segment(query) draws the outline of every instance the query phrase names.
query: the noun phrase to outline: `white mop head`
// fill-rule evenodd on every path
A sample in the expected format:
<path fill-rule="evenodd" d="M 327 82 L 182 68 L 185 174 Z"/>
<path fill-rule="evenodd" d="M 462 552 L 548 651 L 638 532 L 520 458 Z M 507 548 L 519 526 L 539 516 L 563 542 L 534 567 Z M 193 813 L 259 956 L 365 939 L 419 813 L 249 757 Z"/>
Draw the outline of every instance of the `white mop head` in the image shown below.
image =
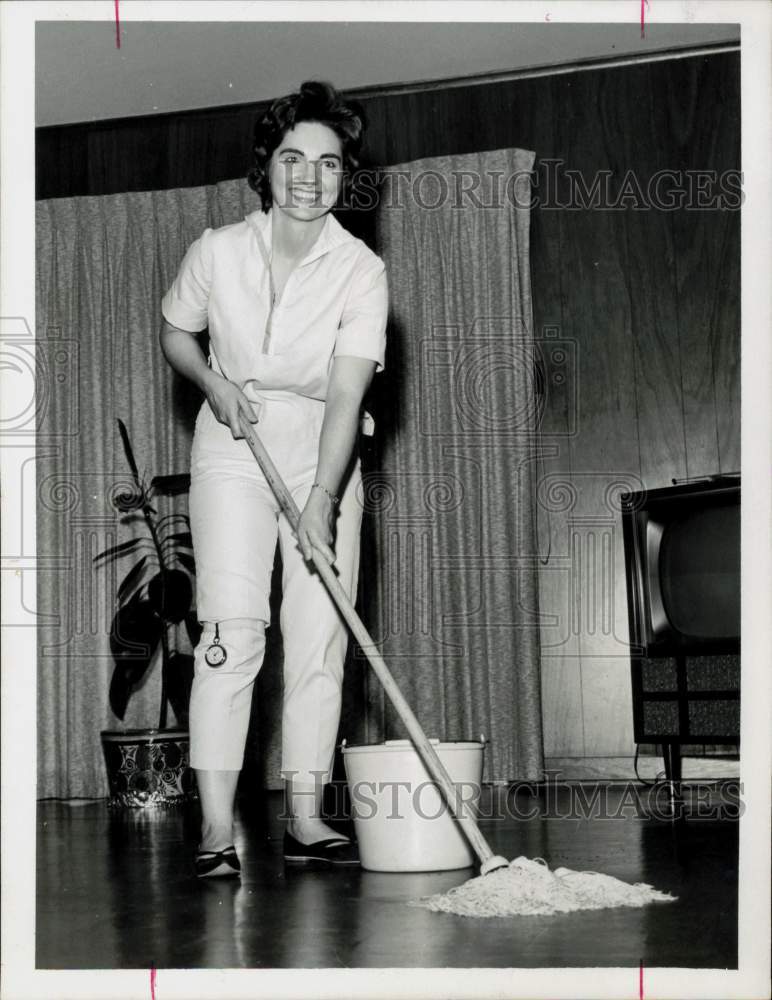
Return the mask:
<path fill-rule="evenodd" d="M 532 860 L 519 856 L 506 867 L 472 879 L 446 892 L 411 901 L 410 905 L 424 907 L 434 911 L 474 917 L 488 917 L 526 915 L 543 915 L 615 907 L 641 907 L 653 902 L 669 902 L 677 898 L 641 883 L 631 885 L 608 875 L 592 872 L 577 872 L 558 867 L 553 873 L 542 859 Z"/>

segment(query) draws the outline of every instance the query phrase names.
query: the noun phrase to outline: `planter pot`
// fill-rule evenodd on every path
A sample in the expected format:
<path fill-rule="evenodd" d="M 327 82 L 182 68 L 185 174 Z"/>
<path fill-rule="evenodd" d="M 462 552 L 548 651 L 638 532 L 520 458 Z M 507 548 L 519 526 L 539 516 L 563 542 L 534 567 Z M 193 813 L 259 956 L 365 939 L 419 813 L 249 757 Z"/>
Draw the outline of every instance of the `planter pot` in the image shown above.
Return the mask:
<path fill-rule="evenodd" d="M 133 808 L 145 808 L 177 806 L 196 797 L 193 773 L 189 766 L 189 735 L 185 729 L 135 729 L 118 731 L 102 731 L 101 738 L 110 791 L 109 805 Z"/>

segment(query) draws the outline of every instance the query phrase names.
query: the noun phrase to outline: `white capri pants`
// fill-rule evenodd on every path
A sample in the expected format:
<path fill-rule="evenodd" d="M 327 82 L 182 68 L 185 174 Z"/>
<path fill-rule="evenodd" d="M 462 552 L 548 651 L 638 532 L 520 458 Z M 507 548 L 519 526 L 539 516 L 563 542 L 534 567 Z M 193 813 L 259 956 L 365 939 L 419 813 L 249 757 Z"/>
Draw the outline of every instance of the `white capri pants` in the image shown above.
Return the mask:
<path fill-rule="evenodd" d="M 197 614 L 204 627 L 195 652 L 195 669 L 189 716 L 191 766 L 207 770 L 238 770 L 242 769 L 254 682 L 264 659 L 265 629 L 270 621 L 270 584 L 278 536 L 283 565 L 280 621 L 284 654 L 284 688 L 282 722 L 282 772 L 295 775 L 295 785 L 310 788 L 329 779 L 340 716 L 343 669 L 348 639 L 347 628 L 318 574 L 304 560 L 287 521 L 245 440 L 234 441 L 229 428 L 217 421 L 206 402 L 197 418 L 191 458 L 190 518 L 196 564 Z M 256 431 L 302 512 L 315 477 L 324 403 L 291 392 L 260 392 Z M 353 603 L 356 594 L 362 512 L 359 494 L 360 464 L 356 457 L 342 489 L 335 536 L 336 572 Z M 216 623 L 227 658 L 219 668 L 206 664 L 205 653 L 213 641 Z"/>

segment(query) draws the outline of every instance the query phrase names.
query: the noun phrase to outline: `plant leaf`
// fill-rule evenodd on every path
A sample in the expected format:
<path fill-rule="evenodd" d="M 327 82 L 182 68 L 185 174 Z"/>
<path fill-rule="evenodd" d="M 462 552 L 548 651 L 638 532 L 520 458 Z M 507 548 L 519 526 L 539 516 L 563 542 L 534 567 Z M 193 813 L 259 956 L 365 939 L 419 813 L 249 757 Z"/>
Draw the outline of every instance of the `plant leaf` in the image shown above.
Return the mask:
<path fill-rule="evenodd" d="M 138 548 L 142 546 L 152 546 L 152 542 L 150 539 L 138 537 L 119 544 L 108 549 L 94 557 L 93 562 L 95 565 L 104 563 L 106 561 L 111 561 L 133 552 Z"/>
<path fill-rule="evenodd" d="M 110 646 L 115 665 L 110 687 L 110 705 L 117 718 L 123 719 L 131 693 L 144 676 L 151 662 L 161 636 L 162 624 L 148 600 L 140 600 L 138 591 L 130 600 L 119 609 L 113 619 L 110 634 Z"/>
<path fill-rule="evenodd" d="M 158 530 L 164 533 L 168 533 L 174 524 L 180 524 L 189 530 L 189 518 L 187 514 L 179 511 L 174 511 L 164 515 L 158 520 L 157 525 Z"/>
<path fill-rule="evenodd" d="M 126 457 L 136 483 L 138 490 L 142 491 L 141 483 L 127 429 L 123 421 L 118 418 L 119 429 Z"/>
<path fill-rule="evenodd" d="M 144 574 L 148 556 L 143 556 L 128 573 L 122 582 L 117 593 L 117 600 L 119 604 L 125 603 L 125 599 L 132 589 L 141 579 Z"/>
<path fill-rule="evenodd" d="M 181 556 L 185 555 L 191 560 L 193 550 L 191 546 L 176 542 L 169 543 L 161 542 L 161 548 L 164 555 L 169 562 L 172 563 Z"/>
<path fill-rule="evenodd" d="M 178 723 L 183 726 L 187 726 L 190 695 L 194 672 L 194 659 L 192 655 L 174 651 L 170 655 L 167 667 L 166 690 L 168 700 L 171 705 Z"/>
<path fill-rule="evenodd" d="M 183 552 L 177 552 L 177 558 L 181 565 L 188 569 L 191 574 L 195 575 L 196 570 L 194 558 L 190 554 Z"/>
<path fill-rule="evenodd" d="M 189 576 L 182 570 L 174 569 L 157 573 L 150 581 L 148 587 L 148 599 L 156 612 L 164 621 L 176 624 L 181 622 L 189 610 L 192 602 L 192 586 Z"/>
<path fill-rule="evenodd" d="M 202 625 L 198 620 L 196 611 L 189 611 L 184 620 L 187 633 L 192 646 L 195 648 L 199 642 L 202 631 Z"/>
<path fill-rule="evenodd" d="M 177 495 L 188 491 L 190 487 L 190 474 L 174 474 L 170 475 L 160 476 L 153 477 L 150 483 L 150 487 L 153 492 L 169 496 L 173 495 Z"/>
<path fill-rule="evenodd" d="M 184 532 L 178 532 L 165 536 L 162 543 L 172 542 L 192 548 L 192 536 L 190 531 L 186 531 Z"/>

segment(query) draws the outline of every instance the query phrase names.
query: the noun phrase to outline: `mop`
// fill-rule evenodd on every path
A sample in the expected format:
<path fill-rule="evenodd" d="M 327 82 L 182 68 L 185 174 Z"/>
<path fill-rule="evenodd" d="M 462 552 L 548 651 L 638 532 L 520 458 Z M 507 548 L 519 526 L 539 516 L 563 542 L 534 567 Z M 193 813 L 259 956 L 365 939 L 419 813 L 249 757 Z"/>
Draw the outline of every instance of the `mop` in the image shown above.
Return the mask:
<path fill-rule="evenodd" d="M 334 571 L 321 554 L 313 549 L 312 562 L 379 680 L 430 775 L 439 787 L 448 807 L 479 859 L 481 875 L 447 892 L 412 901 L 412 905 L 463 916 L 486 917 L 521 915 L 541 915 L 611 907 L 640 907 L 652 902 L 671 901 L 674 897 L 642 883 L 631 885 L 613 877 L 593 872 L 576 872 L 561 867 L 551 871 L 544 861 L 519 857 L 511 862 L 493 852 L 480 830 L 477 823 L 399 688 Z M 251 424 L 242 416 L 242 432 L 293 531 L 297 532 L 300 511 Z"/>

